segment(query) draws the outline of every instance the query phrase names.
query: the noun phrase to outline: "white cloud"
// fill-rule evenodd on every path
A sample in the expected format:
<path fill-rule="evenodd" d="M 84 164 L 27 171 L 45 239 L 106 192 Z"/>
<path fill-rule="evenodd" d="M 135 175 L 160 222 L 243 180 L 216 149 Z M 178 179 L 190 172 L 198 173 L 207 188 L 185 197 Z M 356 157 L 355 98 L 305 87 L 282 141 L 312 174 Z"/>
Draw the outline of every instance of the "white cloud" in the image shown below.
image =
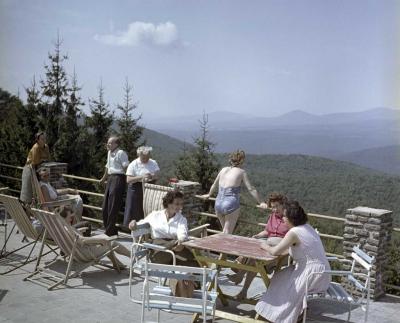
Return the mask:
<path fill-rule="evenodd" d="M 108 45 L 119 46 L 137 46 L 144 45 L 168 47 L 169 46 L 179 46 L 181 43 L 179 39 L 177 27 L 173 23 L 169 22 L 161 23 L 157 25 L 151 23 L 139 22 L 133 22 L 129 24 L 127 31 L 117 31 L 113 33 L 101 35 L 96 34 L 94 37 L 95 40 Z"/>

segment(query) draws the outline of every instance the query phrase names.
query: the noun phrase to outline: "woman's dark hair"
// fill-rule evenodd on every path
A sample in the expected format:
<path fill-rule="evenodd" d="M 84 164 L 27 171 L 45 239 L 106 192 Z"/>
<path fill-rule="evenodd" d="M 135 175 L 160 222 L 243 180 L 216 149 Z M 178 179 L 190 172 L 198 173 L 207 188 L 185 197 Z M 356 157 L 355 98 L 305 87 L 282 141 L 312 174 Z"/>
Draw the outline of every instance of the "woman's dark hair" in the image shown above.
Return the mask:
<path fill-rule="evenodd" d="M 166 208 L 168 207 L 168 205 L 172 204 L 174 200 L 178 198 L 183 199 L 184 196 L 182 192 L 178 191 L 170 191 L 163 197 L 162 201 L 163 207 Z"/>
<path fill-rule="evenodd" d="M 277 202 L 281 205 L 284 205 L 287 201 L 287 197 L 284 195 L 279 193 L 273 192 L 268 196 L 267 203 L 268 207 L 272 208 L 271 207 L 271 204 L 275 202 Z"/>
<path fill-rule="evenodd" d="M 299 203 L 300 202 L 294 201 L 289 201 L 284 204 L 284 211 L 285 209 L 284 215 L 293 225 L 294 226 L 299 226 L 307 223 L 308 219 L 307 215 L 304 210 Z"/>
<path fill-rule="evenodd" d="M 40 136 L 45 135 L 45 132 L 41 131 L 39 131 L 39 132 L 35 134 L 35 142 L 37 142 L 39 140 Z"/>

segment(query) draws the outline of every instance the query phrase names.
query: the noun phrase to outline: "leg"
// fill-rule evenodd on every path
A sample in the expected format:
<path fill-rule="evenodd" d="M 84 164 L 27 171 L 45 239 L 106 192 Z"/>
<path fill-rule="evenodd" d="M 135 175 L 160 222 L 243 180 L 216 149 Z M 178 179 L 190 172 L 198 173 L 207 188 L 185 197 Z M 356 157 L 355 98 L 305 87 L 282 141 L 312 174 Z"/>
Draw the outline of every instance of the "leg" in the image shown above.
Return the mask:
<path fill-rule="evenodd" d="M 119 232 L 118 231 L 115 225 L 116 223 L 118 214 L 122 206 L 124 190 L 125 190 L 125 176 L 118 176 L 114 175 L 109 177 L 109 182 L 110 186 L 108 191 L 107 208 L 108 206 L 107 215 L 107 219 L 106 234 L 110 236 L 115 235 Z"/>
<path fill-rule="evenodd" d="M 236 225 L 240 212 L 239 208 L 231 213 L 225 216 L 225 223 L 223 229 L 223 233 L 232 234 Z"/>
<path fill-rule="evenodd" d="M 216 214 L 220 222 L 222 230 L 224 229 L 225 223 L 225 216 L 216 211 Z"/>

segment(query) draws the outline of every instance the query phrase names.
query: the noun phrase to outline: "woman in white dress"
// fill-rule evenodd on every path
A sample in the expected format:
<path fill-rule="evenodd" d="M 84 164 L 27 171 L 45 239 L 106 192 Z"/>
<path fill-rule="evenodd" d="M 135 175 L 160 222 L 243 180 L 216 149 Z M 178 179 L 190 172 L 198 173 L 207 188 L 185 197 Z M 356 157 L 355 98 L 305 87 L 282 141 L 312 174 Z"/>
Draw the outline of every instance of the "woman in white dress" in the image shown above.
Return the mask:
<path fill-rule="evenodd" d="M 289 253 L 294 260 L 295 264 L 275 273 L 267 290 L 255 307 L 256 312 L 271 322 L 278 323 L 291 323 L 297 321 L 303 310 L 303 304 L 306 288 L 306 283 L 308 278 L 308 292 L 315 293 L 326 291 L 330 282 L 330 276 L 325 274 L 308 276 L 312 273 L 322 272 L 330 269 L 321 240 L 318 234 L 307 222 L 307 215 L 297 201 L 293 201 L 286 204 L 284 210 L 284 220 L 290 229 L 286 235 L 280 243 L 273 247 L 265 244 L 262 248 L 273 255 L 278 255 L 284 253 L 289 247 Z"/>

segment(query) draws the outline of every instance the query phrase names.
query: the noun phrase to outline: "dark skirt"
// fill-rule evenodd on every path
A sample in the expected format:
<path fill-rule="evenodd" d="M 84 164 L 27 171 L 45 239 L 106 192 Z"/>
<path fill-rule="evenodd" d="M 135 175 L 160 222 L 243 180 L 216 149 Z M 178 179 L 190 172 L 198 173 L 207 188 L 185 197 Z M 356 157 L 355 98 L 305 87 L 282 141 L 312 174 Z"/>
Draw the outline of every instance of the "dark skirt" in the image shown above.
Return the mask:
<path fill-rule="evenodd" d="M 144 218 L 143 203 L 143 190 L 141 181 L 140 182 L 132 183 L 128 185 L 126 200 L 125 206 L 124 219 L 123 225 L 127 227 L 129 225 L 130 221 L 134 220 L 139 221 Z"/>

